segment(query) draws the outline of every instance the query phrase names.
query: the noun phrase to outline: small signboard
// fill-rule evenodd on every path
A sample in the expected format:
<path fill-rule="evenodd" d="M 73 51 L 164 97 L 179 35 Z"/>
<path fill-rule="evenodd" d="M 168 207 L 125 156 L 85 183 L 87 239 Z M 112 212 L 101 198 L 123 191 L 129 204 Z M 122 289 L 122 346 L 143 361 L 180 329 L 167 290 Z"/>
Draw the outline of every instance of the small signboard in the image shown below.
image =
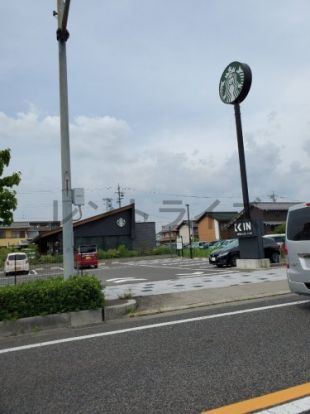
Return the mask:
<path fill-rule="evenodd" d="M 255 233 L 252 222 L 249 220 L 246 220 L 242 221 L 238 221 L 234 223 L 234 231 L 236 236 L 238 237 L 255 236 Z"/>
<path fill-rule="evenodd" d="M 183 242 L 181 237 L 178 237 L 176 241 L 177 243 L 177 250 L 182 250 L 183 248 Z"/>

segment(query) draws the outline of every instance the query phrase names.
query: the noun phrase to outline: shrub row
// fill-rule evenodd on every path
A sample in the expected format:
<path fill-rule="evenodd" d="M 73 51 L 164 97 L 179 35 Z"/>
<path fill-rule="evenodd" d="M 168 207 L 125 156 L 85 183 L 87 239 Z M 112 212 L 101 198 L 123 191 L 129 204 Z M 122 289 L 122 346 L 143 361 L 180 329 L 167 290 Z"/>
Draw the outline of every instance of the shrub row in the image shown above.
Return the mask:
<path fill-rule="evenodd" d="M 104 304 L 104 298 L 100 281 L 94 276 L 75 276 L 65 280 L 58 278 L 53 278 L 46 280 L 41 280 L 0 288 L 0 320 L 21 318 L 42 315 L 74 311 L 96 309 L 101 308 Z"/>

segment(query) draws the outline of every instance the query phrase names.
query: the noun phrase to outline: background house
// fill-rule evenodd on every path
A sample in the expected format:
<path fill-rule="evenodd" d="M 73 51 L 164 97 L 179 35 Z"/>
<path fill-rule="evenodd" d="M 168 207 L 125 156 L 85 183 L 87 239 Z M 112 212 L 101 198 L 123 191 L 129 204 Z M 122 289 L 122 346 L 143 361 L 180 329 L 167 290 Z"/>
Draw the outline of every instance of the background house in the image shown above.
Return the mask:
<path fill-rule="evenodd" d="M 224 239 L 231 237 L 229 229 L 224 228 L 233 218 L 237 216 L 238 212 L 214 212 L 206 211 L 196 218 L 198 229 L 198 236 L 200 241 L 210 241 Z"/>
<path fill-rule="evenodd" d="M 135 222 L 135 208 L 134 203 L 130 205 L 75 222 L 73 225 L 74 243 L 75 248 L 81 245 L 96 244 L 98 248 L 106 250 L 112 248 L 117 248 L 120 244 L 125 245 L 128 249 L 133 250 L 149 249 L 156 246 L 155 222 Z M 39 250 L 43 253 L 58 253 L 62 251 L 62 227 L 56 229 L 48 232 L 37 237 L 35 241 L 39 247 Z"/>
<path fill-rule="evenodd" d="M 171 243 L 175 243 L 178 235 L 178 229 L 176 225 L 172 226 L 168 226 L 170 225 L 166 226 L 162 226 L 162 228 L 158 235 L 158 240 L 161 246 L 162 245 L 168 245 Z"/>
<path fill-rule="evenodd" d="M 32 242 L 33 239 L 37 237 L 41 234 L 48 231 L 60 226 L 60 221 L 31 221 L 27 222 L 24 222 L 14 222 L 8 226 L 0 226 L 0 247 L 21 246 L 25 246 Z"/>
<path fill-rule="evenodd" d="M 189 226 L 190 228 L 190 232 L 192 241 L 198 239 L 198 226 L 195 220 L 190 220 L 190 224 L 188 227 L 188 221 L 184 220 L 176 227 L 177 231 L 177 235 L 182 238 L 183 244 L 186 245 L 190 243 L 189 236 Z"/>
<path fill-rule="evenodd" d="M 268 234 L 272 233 L 279 224 L 285 223 L 289 207 L 300 203 L 298 202 L 256 202 L 250 204 L 251 219 L 262 220 L 264 227 L 264 234 Z M 233 226 L 236 221 L 241 220 L 245 218 L 245 213 L 243 209 L 242 211 L 227 224 L 226 228 L 230 233 L 233 232 Z"/>

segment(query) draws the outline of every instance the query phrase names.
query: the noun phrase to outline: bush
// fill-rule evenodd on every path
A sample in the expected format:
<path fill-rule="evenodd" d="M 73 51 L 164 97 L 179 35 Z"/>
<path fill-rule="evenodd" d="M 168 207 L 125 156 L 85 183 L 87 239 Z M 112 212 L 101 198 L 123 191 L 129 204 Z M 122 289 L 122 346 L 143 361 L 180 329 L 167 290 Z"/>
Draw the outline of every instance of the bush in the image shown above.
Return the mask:
<path fill-rule="evenodd" d="M 0 320 L 9 319 L 15 319 L 34 316 L 83 310 L 96 309 L 101 308 L 104 303 L 104 298 L 100 281 L 94 276 L 75 276 L 65 280 L 58 278 L 29 282 L 11 286 L 7 286 L 0 289 Z"/>
<path fill-rule="evenodd" d="M 98 258 L 101 259 L 110 259 L 117 258 L 134 257 L 138 256 L 138 252 L 133 250 L 129 250 L 125 245 L 121 245 L 116 248 L 118 249 L 110 249 L 106 251 L 104 250 L 99 249 L 98 252 Z"/>

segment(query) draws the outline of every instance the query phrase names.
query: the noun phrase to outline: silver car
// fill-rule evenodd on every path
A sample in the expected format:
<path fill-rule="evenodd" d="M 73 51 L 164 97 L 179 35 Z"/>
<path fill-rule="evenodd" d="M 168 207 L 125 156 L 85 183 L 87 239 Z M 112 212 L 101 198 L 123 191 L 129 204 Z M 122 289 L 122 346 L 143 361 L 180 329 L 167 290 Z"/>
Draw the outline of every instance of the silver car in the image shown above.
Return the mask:
<path fill-rule="evenodd" d="M 299 204 L 290 208 L 288 212 L 286 228 L 287 269 L 287 274 L 289 287 L 292 292 L 300 294 L 306 294 L 310 295 L 310 203 L 305 204 Z"/>

